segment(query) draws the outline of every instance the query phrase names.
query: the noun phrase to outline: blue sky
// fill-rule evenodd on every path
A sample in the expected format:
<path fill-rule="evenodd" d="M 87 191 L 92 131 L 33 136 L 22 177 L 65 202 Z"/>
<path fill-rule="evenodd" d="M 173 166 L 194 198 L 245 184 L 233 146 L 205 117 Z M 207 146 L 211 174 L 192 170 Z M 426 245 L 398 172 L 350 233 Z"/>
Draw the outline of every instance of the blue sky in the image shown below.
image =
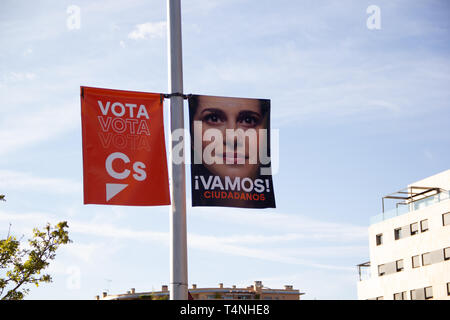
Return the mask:
<path fill-rule="evenodd" d="M 398 190 L 415 181 L 449 169 L 450 115 L 450 24 L 448 17 L 450 6 L 447 1 L 332 1 L 192 0 L 182 2 L 184 77 L 185 93 L 265 98 L 272 100 L 272 127 L 280 133 L 280 171 L 274 176 L 277 210 L 251 210 L 190 207 L 190 186 L 187 182 L 189 285 L 195 283 L 200 287 L 223 285 L 247 286 L 260 279 L 267 287 L 278 288 L 288 283 L 306 293 L 304 299 L 356 299 L 357 264 L 369 258 L 367 232 L 369 218 L 381 212 L 381 196 Z M 0 173 L 0 193 L 7 195 L 7 202 L 0 203 L 0 236 L 6 236 L 10 222 L 13 234 L 27 236 L 34 227 L 67 219 L 73 244 L 61 249 L 50 268 L 54 282 L 30 291 L 29 299 L 91 299 L 106 289 L 111 293 L 121 293 L 133 287 L 138 291 L 159 290 L 161 285 L 169 283 L 169 207 L 137 207 L 83 206 L 81 128 L 79 85 L 152 92 L 167 92 L 166 1 L 3 1 L 0 5 Z M 380 7 L 381 29 L 369 30 L 366 24 L 370 4 Z M 69 29 L 67 8 L 73 4 L 81 8 L 79 29 Z"/>

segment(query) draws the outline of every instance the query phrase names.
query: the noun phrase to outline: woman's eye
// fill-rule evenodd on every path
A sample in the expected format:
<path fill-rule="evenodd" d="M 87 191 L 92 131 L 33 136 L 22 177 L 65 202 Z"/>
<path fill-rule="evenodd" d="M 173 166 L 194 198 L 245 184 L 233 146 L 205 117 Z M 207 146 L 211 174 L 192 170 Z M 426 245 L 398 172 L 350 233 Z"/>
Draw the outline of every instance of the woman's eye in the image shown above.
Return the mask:
<path fill-rule="evenodd" d="M 204 121 L 208 122 L 215 123 L 219 122 L 220 119 L 218 115 L 213 113 L 209 114 L 204 117 Z"/>
<path fill-rule="evenodd" d="M 244 122 L 247 124 L 252 124 L 256 122 L 256 119 L 252 117 L 246 117 L 245 119 L 244 117 Z"/>
<path fill-rule="evenodd" d="M 247 127 L 251 126 L 255 126 L 259 124 L 259 118 L 253 115 L 242 115 L 238 121 L 240 123 Z"/>

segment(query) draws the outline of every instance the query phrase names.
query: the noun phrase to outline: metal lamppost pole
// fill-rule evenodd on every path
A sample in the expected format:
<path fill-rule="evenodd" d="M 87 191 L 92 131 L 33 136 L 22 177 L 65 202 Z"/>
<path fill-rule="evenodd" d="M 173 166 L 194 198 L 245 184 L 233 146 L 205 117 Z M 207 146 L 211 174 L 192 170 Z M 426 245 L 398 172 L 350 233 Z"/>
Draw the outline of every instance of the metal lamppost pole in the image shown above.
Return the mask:
<path fill-rule="evenodd" d="M 186 216 L 186 204 L 185 169 L 184 152 L 181 163 L 173 161 L 173 157 L 172 136 L 169 140 L 170 155 L 171 193 L 170 236 L 171 236 L 170 251 L 170 263 L 171 267 L 170 278 L 170 300 L 188 300 L 187 270 L 187 239 Z M 182 48 L 181 17 L 181 5 L 180 0 L 167 0 L 167 18 L 168 40 L 168 67 L 170 102 L 170 117 L 171 133 L 178 129 L 184 129 L 183 95 Z"/>

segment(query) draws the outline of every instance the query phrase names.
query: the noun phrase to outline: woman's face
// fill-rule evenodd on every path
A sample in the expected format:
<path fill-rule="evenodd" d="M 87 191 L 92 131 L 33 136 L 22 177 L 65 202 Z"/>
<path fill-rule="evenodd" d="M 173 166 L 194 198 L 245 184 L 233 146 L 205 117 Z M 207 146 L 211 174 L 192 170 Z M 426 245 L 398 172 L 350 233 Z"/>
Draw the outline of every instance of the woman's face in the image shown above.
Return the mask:
<path fill-rule="evenodd" d="M 201 133 L 203 137 L 193 137 L 198 141 L 202 141 L 203 162 L 206 168 L 214 175 L 245 178 L 244 177 L 255 178 L 258 174 L 259 165 L 258 152 L 260 136 L 259 129 L 266 129 L 266 122 L 261 111 L 260 101 L 255 99 L 229 98 L 206 96 L 199 96 L 198 106 L 193 118 L 194 121 L 201 121 L 202 127 Z M 212 141 L 209 138 L 204 141 L 209 129 L 216 129 L 215 132 L 220 131 L 222 138 Z M 208 154 L 212 155 L 212 159 L 206 163 L 204 157 Z M 209 152 L 204 152 L 207 147 Z M 229 133 L 235 133 L 233 137 Z"/>

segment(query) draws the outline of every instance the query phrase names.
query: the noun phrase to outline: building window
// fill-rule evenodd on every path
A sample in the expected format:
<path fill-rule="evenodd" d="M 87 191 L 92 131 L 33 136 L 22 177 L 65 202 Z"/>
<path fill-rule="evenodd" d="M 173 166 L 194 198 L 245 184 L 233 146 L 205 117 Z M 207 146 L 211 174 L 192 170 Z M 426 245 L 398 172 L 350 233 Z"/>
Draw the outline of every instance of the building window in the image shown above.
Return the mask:
<path fill-rule="evenodd" d="M 380 296 L 375 299 L 377 300 L 384 300 L 384 297 L 382 296 Z"/>
<path fill-rule="evenodd" d="M 424 219 L 426 220 L 422 220 L 420 223 L 421 227 L 421 232 L 425 232 L 428 231 L 428 219 Z"/>
<path fill-rule="evenodd" d="M 432 287 L 426 287 L 425 289 L 424 287 L 425 293 L 425 299 L 429 299 L 433 298 L 433 292 Z"/>
<path fill-rule="evenodd" d="M 412 268 L 415 268 L 420 267 L 420 256 L 418 255 L 414 256 L 412 258 Z"/>
<path fill-rule="evenodd" d="M 383 234 L 379 234 L 377 235 L 376 236 L 376 245 L 378 246 L 382 244 L 383 244 Z"/>
<path fill-rule="evenodd" d="M 422 254 L 422 264 L 423 266 L 430 265 L 431 263 L 431 253 L 427 252 L 429 253 L 426 253 Z"/>
<path fill-rule="evenodd" d="M 415 300 L 417 299 L 416 290 L 411 290 L 410 292 L 411 300 Z"/>
<path fill-rule="evenodd" d="M 401 237 L 401 228 L 398 228 L 394 230 L 394 236 L 395 240 L 399 240 Z"/>
<path fill-rule="evenodd" d="M 410 229 L 411 235 L 419 234 L 418 233 L 418 224 L 417 222 L 415 223 L 410 224 Z"/>
<path fill-rule="evenodd" d="M 403 263 L 403 259 L 399 260 L 397 260 L 396 263 L 396 271 L 398 272 L 403 271 L 404 267 Z"/>
<path fill-rule="evenodd" d="M 450 258 L 450 247 L 448 247 L 444 249 L 444 258 L 445 260 L 449 260 Z"/>
<path fill-rule="evenodd" d="M 385 265 L 383 264 L 381 265 L 379 265 L 378 268 L 378 275 L 381 276 L 385 275 Z"/>
<path fill-rule="evenodd" d="M 450 225 L 450 212 L 446 213 L 442 215 L 443 219 L 443 226 L 445 226 Z"/>
<path fill-rule="evenodd" d="M 450 296 L 450 282 L 448 283 L 447 284 L 447 295 Z"/>
<path fill-rule="evenodd" d="M 395 293 L 394 296 L 394 300 L 406 300 L 406 290 L 405 292 Z"/>

